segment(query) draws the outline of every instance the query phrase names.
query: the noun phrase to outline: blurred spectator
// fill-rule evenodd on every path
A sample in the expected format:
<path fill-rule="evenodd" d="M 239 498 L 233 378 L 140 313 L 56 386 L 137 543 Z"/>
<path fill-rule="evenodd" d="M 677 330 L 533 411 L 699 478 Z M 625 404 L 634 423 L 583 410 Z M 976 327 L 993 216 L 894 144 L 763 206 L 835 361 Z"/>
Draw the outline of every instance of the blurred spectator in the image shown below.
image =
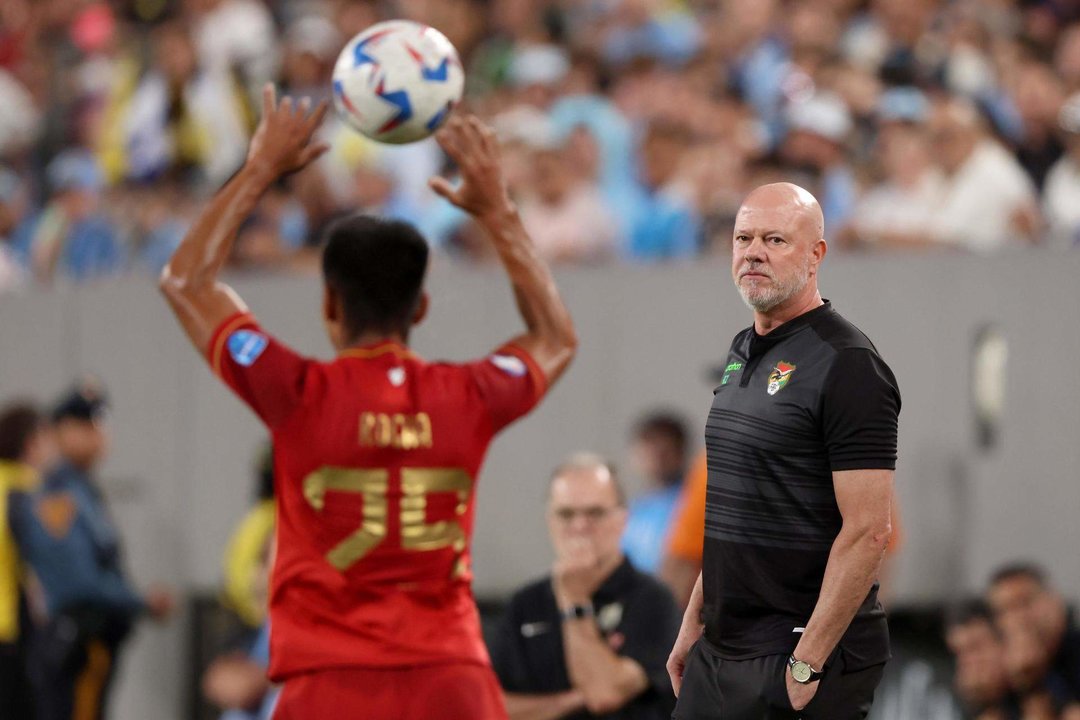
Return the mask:
<path fill-rule="evenodd" d="M 864 193 L 855 207 L 851 229 L 858 242 L 878 247 L 923 247 L 940 245 L 931 235 L 933 216 L 944 189 L 944 177 L 934 163 L 929 137 L 925 127 L 929 106 L 922 93 L 912 88 L 897 89 L 884 93 L 878 114 L 881 125 L 875 148 L 883 175 L 882 180 Z"/>
<path fill-rule="evenodd" d="M 95 382 L 86 381 L 59 402 L 51 415 L 61 463 L 49 472 L 39 490 L 11 497 L 11 524 L 21 554 L 40 580 L 49 614 L 48 622 L 35 630 L 30 656 L 30 676 L 36 690 L 36 702 L 41 720 L 66 720 L 72 718 L 77 694 L 89 698 L 93 717 L 102 717 L 107 704 L 117 656 L 137 617 L 145 612 L 161 620 L 170 614 L 173 600 L 168 592 L 155 589 L 143 597 L 132 588 L 122 568 L 119 538 L 92 473 L 104 456 L 108 440 L 102 423 L 106 402 Z"/>
<path fill-rule="evenodd" d="M 845 143 L 853 128 L 850 112 L 840 98 L 832 94 L 818 93 L 791 106 L 788 112 L 788 132 L 781 149 L 782 158 L 797 172 L 808 175 L 799 182 L 819 199 L 825 219 L 826 239 L 832 239 L 833 234 L 848 224 L 854 209 L 858 193 L 854 172 L 848 160 Z"/>
<path fill-rule="evenodd" d="M 30 719 L 34 717 L 32 688 L 26 671 L 27 662 L 28 634 L 30 630 L 29 613 L 24 586 L 24 571 L 8 521 L 9 493 L 32 491 L 40 481 L 41 474 L 52 460 L 52 447 L 45 420 L 34 406 L 28 403 L 14 402 L 0 410 L 0 706 L 9 717 Z"/>
<path fill-rule="evenodd" d="M 111 175 L 139 181 L 150 180 L 171 172 L 200 187 L 217 188 L 236 170 L 244 159 L 251 121 L 243 88 L 233 75 L 216 65 L 202 65 L 186 24 L 179 20 L 171 20 L 156 28 L 152 36 L 152 61 L 138 83 L 120 88 L 111 99 L 113 107 L 105 112 L 107 116 L 117 118 L 118 127 L 103 135 L 101 151 Z"/>
<path fill-rule="evenodd" d="M 492 661 L 501 682 L 510 718 L 629 718 L 667 720 L 674 707 L 674 697 L 663 665 L 678 630 L 679 616 L 671 595 L 660 583 L 637 571 L 619 550 L 619 540 L 626 522 L 625 500 L 617 478 L 604 459 L 585 454 L 573 456 L 554 471 L 549 489 L 547 517 L 549 533 L 557 557 L 551 575 L 521 589 L 511 598 L 492 648 Z"/>
<path fill-rule="evenodd" d="M 940 202 L 933 215 L 931 234 L 935 240 L 970 250 L 984 252 L 1034 241 L 1039 221 L 1033 184 L 1015 158 L 990 136 L 976 108 L 969 102 L 951 99 L 938 102 L 932 112 L 930 130 L 934 155 L 945 175 L 945 183 Z"/>
<path fill-rule="evenodd" d="M 658 261 L 693 257 L 698 252 L 701 232 L 700 220 L 693 203 L 692 191 L 679 183 L 680 166 L 691 146 L 692 139 L 689 130 L 682 125 L 658 119 L 650 122 L 641 143 L 640 186 L 635 194 L 627 198 L 627 203 L 615 209 L 621 217 L 628 219 L 628 239 L 623 251 L 625 257 L 633 261 Z"/>
<path fill-rule="evenodd" d="M 1052 167 L 1047 178 L 1044 194 L 1043 209 L 1048 227 L 1048 240 L 1051 245 L 1061 248 L 1074 248 L 1080 245 L 1080 92 L 1071 96 L 1063 106 L 1058 117 L 1058 125 L 1064 136 L 1067 153 Z"/>
<path fill-rule="evenodd" d="M 33 220 L 32 228 L 24 237 L 19 252 L 28 258 L 36 279 L 46 283 L 62 279 L 82 281 L 117 275 L 124 269 L 126 260 L 115 226 L 103 206 L 103 178 L 97 163 L 87 152 L 73 149 L 64 152 L 52 161 L 48 168 L 48 181 L 53 193 L 51 200 Z"/>
<path fill-rule="evenodd" d="M 614 11 L 611 25 L 607 28 L 602 50 L 605 61 L 616 67 L 641 58 L 649 58 L 671 65 L 681 65 L 690 60 L 696 53 L 701 44 L 701 30 L 699 25 L 689 13 L 673 4 L 654 0 L 621 0 Z"/>
<path fill-rule="evenodd" d="M 966 711 L 966 716 L 976 720 L 1013 720 L 1019 717 L 1019 702 L 1010 689 L 1004 662 L 1004 645 L 991 617 L 989 608 L 982 600 L 970 600 L 954 608 L 947 614 L 945 623 L 946 643 L 955 660 L 954 688 Z"/>
<path fill-rule="evenodd" d="M 1063 598 L 1050 584 L 1043 570 L 1034 564 L 1021 563 L 1000 568 L 992 575 L 987 594 L 997 627 L 1005 639 L 1007 647 L 1012 642 L 1017 646 L 1010 664 L 1028 687 L 1044 682 L 1060 703 L 1080 703 L 1080 630 Z"/>
<path fill-rule="evenodd" d="M 1063 147 L 1059 137 L 1058 118 L 1064 99 L 1062 84 L 1048 65 L 1038 62 L 1027 62 L 1014 73 L 1012 98 L 1022 124 L 1022 132 L 1016 151 L 1017 157 L 1039 191 L 1043 190 L 1049 170 L 1063 153 Z"/>
<path fill-rule="evenodd" d="M 593 180 L 576 173 L 569 147 L 565 141 L 555 137 L 554 130 L 546 123 L 536 128 L 535 136 L 526 139 L 529 166 L 528 180 L 519 202 L 522 221 L 535 243 L 540 254 L 550 261 L 558 263 L 591 263 L 609 258 L 615 250 L 617 225 Z"/>
<path fill-rule="evenodd" d="M 0 66 L 0 158 L 10 157 L 28 148 L 35 139 L 40 127 L 40 114 L 32 96 L 17 78 Z"/>
<path fill-rule="evenodd" d="M 687 462 L 687 437 L 685 420 L 675 414 L 664 412 L 653 412 L 641 419 L 634 430 L 631 453 L 634 470 L 646 482 L 643 491 L 630 501 L 626 527 L 622 541 L 622 549 L 636 568 L 651 574 L 658 574 L 678 500 Z"/>
<path fill-rule="evenodd" d="M 207 700 L 225 711 L 220 720 L 270 720 L 275 709 L 278 692 L 270 682 L 267 676 L 269 661 L 269 623 L 264 623 L 247 652 L 234 652 L 216 658 L 203 674 L 202 683 L 203 693 Z"/>
<path fill-rule="evenodd" d="M 208 701 L 225 710 L 221 720 L 269 720 L 275 707 L 278 692 L 271 684 L 267 676 L 269 661 L 269 624 L 266 618 L 276 505 L 274 499 L 272 450 L 268 446 L 259 456 L 257 471 L 257 503 L 242 519 L 230 539 L 225 555 L 225 601 L 256 634 L 245 643 L 242 650 L 227 653 L 215 659 L 205 671 L 202 678 L 203 693 Z"/>
<path fill-rule="evenodd" d="M 235 529 L 229 541 L 224 558 L 224 600 L 226 605 L 235 612 L 245 624 L 252 628 L 259 628 L 266 618 L 268 563 L 274 530 L 276 507 L 274 489 L 272 449 L 268 446 L 259 455 L 256 471 L 257 479 L 256 503 L 245 515 Z"/>
<path fill-rule="evenodd" d="M 27 279 L 24 266 L 16 254 L 16 234 L 19 230 L 24 218 L 26 201 L 19 186 L 19 181 L 13 172 L 0 165 L 0 295 L 18 289 L 24 285 Z"/>
<path fill-rule="evenodd" d="M 266 3 L 259 0 L 185 0 L 193 16 L 192 37 L 198 56 L 198 64 L 209 73 L 220 76 L 234 76 L 252 101 L 257 100 L 265 83 L 274 79 L 280 62 L 277 36 L 273 18 Z"/>
<path fill-rule="evenodd" d="M 686 607 L 702 566 L 705 511 L 708 475 L 707 458 L 703 449 L 693 462 L 682 487 L 668 536 L 660 571 L 660 576 L 672 591 L 680 607 Z"/>

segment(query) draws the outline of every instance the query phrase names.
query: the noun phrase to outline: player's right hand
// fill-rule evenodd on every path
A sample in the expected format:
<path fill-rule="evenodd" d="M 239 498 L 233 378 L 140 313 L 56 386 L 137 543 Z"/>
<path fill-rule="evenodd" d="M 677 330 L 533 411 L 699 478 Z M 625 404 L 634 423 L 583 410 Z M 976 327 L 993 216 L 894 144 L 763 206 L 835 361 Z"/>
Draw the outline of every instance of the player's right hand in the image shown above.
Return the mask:
<path fill-rule="evenodd" d="M 324 100 L 311 112 L 311 100 L 306 97 L 294 104 L 293 99 L 287 95 L 278 103 L 273 83 L 267 83 L 263 88 L 262 118 L 250 145 L 247 160 L 247 164 L 262 169 L 276 177 L 301 169 L 329 149 L 326 143 L 312 144 L 313 135 L 327 113 L 328 103 Z"/>
<path fill-rule="evenodd" d="M 440 145 L 450 158 L 454 160 L 460 170 L 461 182 L 456 188 L 443 177 L 433 177 L 429 182 L 430 188 L 453 204 L 479 219 L 496 215 L 512 206 L 504 179 L 499 157 L 499 147 L 494 132 L 474 115 L 469 115 L 464 118 L 453 116 L 435 136 Z"/>

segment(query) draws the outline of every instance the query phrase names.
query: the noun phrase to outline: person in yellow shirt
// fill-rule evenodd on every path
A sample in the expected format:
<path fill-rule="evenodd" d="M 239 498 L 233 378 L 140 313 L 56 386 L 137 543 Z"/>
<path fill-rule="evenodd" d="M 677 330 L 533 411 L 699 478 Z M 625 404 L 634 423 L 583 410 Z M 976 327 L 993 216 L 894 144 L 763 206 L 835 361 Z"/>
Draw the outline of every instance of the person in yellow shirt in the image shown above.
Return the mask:
<path fill-rule="evenodd" d="M 10 493 L 32 491 L 52 457 L 51 440 L 43 417 L 31 403 L 12 403 L 0 411 L 0 708 L 18 718 L 33 717 L 33 694 L 25 671 L 26 665 L 27 606 L 23 586 L 23 570 L 8 522 L 8 498 Z"/>

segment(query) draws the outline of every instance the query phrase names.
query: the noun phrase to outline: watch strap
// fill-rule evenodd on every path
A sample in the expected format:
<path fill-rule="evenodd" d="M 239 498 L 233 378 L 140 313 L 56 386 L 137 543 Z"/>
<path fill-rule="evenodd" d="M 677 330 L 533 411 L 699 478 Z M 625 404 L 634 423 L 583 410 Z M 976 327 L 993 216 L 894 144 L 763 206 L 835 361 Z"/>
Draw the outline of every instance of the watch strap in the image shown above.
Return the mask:
<path fill-rule="evenodd" d="M 595 610 L 591 603 L 585 604 L 575 604 L 560 610 L 560 618 L 565 621 L 570 620 L 589 618 L 595 617 Z"/>

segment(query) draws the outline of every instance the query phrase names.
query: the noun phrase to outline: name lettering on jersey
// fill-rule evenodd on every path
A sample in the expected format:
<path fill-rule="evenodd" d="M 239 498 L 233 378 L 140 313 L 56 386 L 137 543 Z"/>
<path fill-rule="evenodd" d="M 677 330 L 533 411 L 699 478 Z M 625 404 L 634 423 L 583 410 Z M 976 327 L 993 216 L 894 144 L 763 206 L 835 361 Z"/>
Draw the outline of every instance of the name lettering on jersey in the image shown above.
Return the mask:
<path fill-rule="evenodd" d="M 430 418 L 427 413 L 407 414 L 393 414 L 369 412 L 363 412 L 360 417 L 359 430 L 359 442 L 362 447 L 391 448 L 402 450 L 410 450 L 433 447 L 433 432 Z"/>
<path fill-rule="evenodd" d="M 771 396 L 774 395 L 786 386 L 790 380 L 796 368 L 795 364 L 779 361 L 773 368 L 768 377 L 767 393 Z"/>

